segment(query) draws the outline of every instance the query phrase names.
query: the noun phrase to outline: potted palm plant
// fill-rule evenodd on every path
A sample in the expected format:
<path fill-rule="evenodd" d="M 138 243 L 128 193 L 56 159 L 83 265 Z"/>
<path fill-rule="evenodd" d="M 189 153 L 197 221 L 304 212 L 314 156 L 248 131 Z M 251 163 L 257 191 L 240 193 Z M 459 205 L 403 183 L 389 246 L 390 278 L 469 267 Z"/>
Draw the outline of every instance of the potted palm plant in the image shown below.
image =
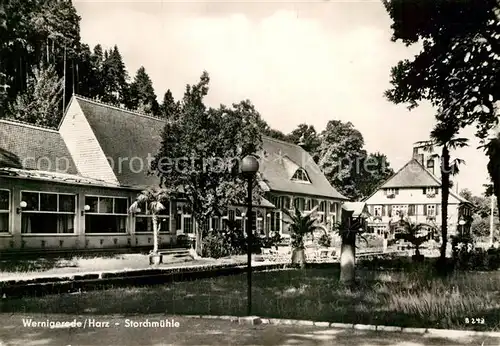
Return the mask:
<path fill-rule="evenodd" d="M 414 223 L 401 217 L 401 219 L 397 222 L 396 226 L 396 230 L 395 239 L 401 239 L 410 243 L 414 246 L 415 250 L 415 254 L 412 256 L 412 260 L 416 262 L 423 262 L 424 256 L 420 252 L 420 248 L 423 243 L 429 240 L 433 232 L 431 231 L 435 228 L 432 225 L 424 223 Z"/>
<path fill-rule="evenodd" d="M 291 236 L 292 258 L 291 257 L 292 264 L 298 265 L 302 268 L 304 268 L 306 263 L 304 237 L 309 234 L 311 234 L 317 229 L 322 227 L 319 223 L 316 214 L 317 207 L 308 212 L 301 212 L 299 209 L 295 208 L 293 214 L 285 210 L 284 212 L 286 213 L 290 220 L 284 221 L 289 224 L 289 228 Z"/>
<path fill-rule="evenodd" d="M 169 201 L 169 196 L 165 190 L 158 188 L 148 188 L 140 193 L 130 207 L 128 211 L 135 214 L 141 212 L 141 207 L 146 208 L 145 212 L 149 213 L 152 219 L 153 233 L 153 248 L 149 255 L 149 260 L 150 264 L 157 264 L 161 263 L 161 256 L 158 252 L 159 242 L 159 234 L 161 225 L 158 221 L 158 213 L 165 209 L 165 202 Z"/>
<path fill-rule="evenodd" d="M 333 224 L 333 229 L 339 234 L 341 239 L 340 260 L 340 282 L 347 285 L 353 285 L 355 281 L 356 238 L 360 238 L 367 242 L 362 233 L 365 232 L 366 226 L 365 218 L 362 215 L 354 217 L 352 212 L 344 211 L 342 213 L 342 218 L 340 222 Z"/>

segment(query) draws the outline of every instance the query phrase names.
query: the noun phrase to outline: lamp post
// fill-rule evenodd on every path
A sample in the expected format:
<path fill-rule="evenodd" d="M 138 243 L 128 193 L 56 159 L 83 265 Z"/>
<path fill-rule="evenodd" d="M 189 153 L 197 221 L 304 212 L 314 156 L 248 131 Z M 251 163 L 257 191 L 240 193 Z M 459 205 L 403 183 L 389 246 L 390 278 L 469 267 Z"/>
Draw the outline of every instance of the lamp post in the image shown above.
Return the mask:
<path fill-rule="evenodd" d="M 251 265 L 252 245 L 253 241 L 252 222 L 253 215 L 252 210 L 252 194 L 253 180 L 259 168 L 259 163 L 256 157 L 251 155 L 249 155 L 243 158 L 241 166 L 241 171 L 243 175 L 247 180 L 248 185 L 247 190 L 247 225 L 247 294 L 247 315 L 251 317 L 251 308 L 252 304 L 251 293 L 251 284 L 252 278 Z"/>
<path fill-rule="evenodd" d="M 459 220 L 459 225 L 461 226 L 460 231 L 461 238 L 463 238 L 464 234 L 464 226 L 466 222 L 462 219 Z"/>

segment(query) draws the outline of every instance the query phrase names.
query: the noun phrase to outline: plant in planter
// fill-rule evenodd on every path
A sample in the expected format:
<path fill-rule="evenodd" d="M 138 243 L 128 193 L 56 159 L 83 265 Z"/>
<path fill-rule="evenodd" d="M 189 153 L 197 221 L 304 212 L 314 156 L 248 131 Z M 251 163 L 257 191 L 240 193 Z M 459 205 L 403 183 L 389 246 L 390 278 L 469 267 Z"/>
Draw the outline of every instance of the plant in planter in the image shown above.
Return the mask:
<path fill-rule="evenodd" d="M 134 214 L 142 212 L 141 207 L 146 209 L 143 211 L 151 215 L 153 230 L 153 249 L 149 254 L 150 264 L 157 264 L 161 263 L 161 256 L 158 252 L 159 240 L 159 234 L 161 225 L 158 221 L 158 214 L 163 210 L 165 210 L 165 205 L 168 201 L 169 197 L 166 191 L 160 188 L 149 188 L 141 192 L 137 197 L 135 201 L 129 208 L 129 212 Z"/>
<path fill-rule="evenodd" d="M 415 262 L 419 262 L 423 261 L 424 257 L 420 252 L 420 248 L 422 244 L 429 240 L 434 230 L 434 226 L 424 223 L 414 223 L 407 219 L 406 221 L 403 217 L 395 223 L 395 228 L 396 232 L 395 239 L 401 239 L 410 243 L 414 246 L 415 250 L 415 254 L 411 257 Z"/>
<path fill-rule="evenodd" d="M 352 212 L 344 211 L 343 210 L 341 222 L 333 224 L 333 228 L 341 236 L 341 242 L 340 265 L 341 269 L 340 276 L 340 281 L 347 285 L 353 285 L 355 281 L 355 264 L 356 240 L 358 237 L 364 240 L 368 244 L 367 239 L 362 234 L 366 229 L 366 225 L 365 218 L 361 215 L 355 217 Z"/>
<path fill-rule="evenodd" d="M 290 219 L 287 223 L 290 224 L 289 230 L 291 235 L 292 257 L 292 264 L 298 265 L 302 268 L 304 267 L 306 262 L 304 238 L 306 235 L 311 234 L 318 228 L 324 228 L 319 223 L 316 214 L 317 206 L 312 211 L 302 212 L 296 208 L 293 214 L 288 211 L 284 211 Z"/>

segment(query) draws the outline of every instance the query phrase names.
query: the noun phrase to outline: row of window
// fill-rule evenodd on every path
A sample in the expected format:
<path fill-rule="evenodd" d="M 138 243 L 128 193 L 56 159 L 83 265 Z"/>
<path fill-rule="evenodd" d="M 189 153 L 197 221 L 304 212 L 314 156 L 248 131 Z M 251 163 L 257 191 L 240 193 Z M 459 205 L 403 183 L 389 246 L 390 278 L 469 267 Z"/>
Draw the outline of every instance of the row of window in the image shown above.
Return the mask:
<path fill-rule="evenodd" d="M 301 197 L 293 198 L 293 203 L 291 197 L 287 196 L 275 196 L 271 198 L 271 202 L 279 209 L 285 209 L 289 210 L 293 208 L 297 208 L 301 211 L 308 211 L 318 206 L 318 212 L 327 212 L 327 210 L 331 213 L 337 213 L 337 203 L 333 202 L 321 201 L 321 202 L 316 199 L 310 199 Z"/>
<path fill-rule="evenodd" d="M 379 205 L 373 206 L 369 206 L 370 212 L 373 216 L 380 216 L 378 217 L 388 216 L 390 217 L 398 215 L 417 216 L 415 215 L 434 216 L 439 215 L 440 204 L 412 204 L 408 205 L 391 205 L 385 206 Z"/>
<path fill-rule="evenodd" d="M 75 233 L 76 195 L 72 194 L 29 192 L 22 191 L 21 200 L 26 203 L 22 205 L 21 226 L 21 233 L 28 234 Z M 85 222 L 86 226 L 85 233 L 126 233 L 127 229 L 128 203 L 128 198 L 94 196 L 85 196 Z M 190 212 L 185 205 L 180 204 L 175 215 L 175 229 L 184 233 L 194 233 L 193 219 Z M 209 220 L 209 228 L 220 229 L 222 225 L 222 220 L 227 219 L 236 222 L 237 226 L 242 229 L 246 228 L 244 214 L 241 209 L 229 209 L 226 214 L 219 217 L 214 217 Z M 0 232 L 9 233 L 10 197 L 10 190 L 0 190 Z M 139 205 L 139 209 L 135 216 L 135 233 L 149 232 L 153 231 L 151 215 L 145 205 Z M 266 227 L 267 231 L 282 231 L 282 219 L 280 211 L 267 214 Z M 161 232 L 170 232 L 171 228 L 170 215 L 170 205 L 167 201 L 158 217 Z M 260 211 L 253 211 L 253 228 L 262 234 L 264 230 L 264 214 Z"/>
<path fill-rule="evenodd" d="M 434 195 L 438 194 L 439 189 L 438 189 L 434 187 L 423 187 L 422 190 L 422 194 L 427 195 Z M 390 196 L 394 196 L 399 195 L 399 188 L 385 188 L 387 189 L 383 189 L 384 193 L 384 195 Z"/>

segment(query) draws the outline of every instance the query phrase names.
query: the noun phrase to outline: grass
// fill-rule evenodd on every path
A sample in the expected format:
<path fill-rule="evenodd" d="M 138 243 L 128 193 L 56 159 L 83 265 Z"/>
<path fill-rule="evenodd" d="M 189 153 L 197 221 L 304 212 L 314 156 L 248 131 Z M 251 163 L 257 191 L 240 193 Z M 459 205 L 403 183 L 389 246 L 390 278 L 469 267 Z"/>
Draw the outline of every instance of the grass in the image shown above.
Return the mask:
<path fill-rule="evenodd" d="M 41 275 L 59 275 L 76 273 L 105 271 L 135 269 L 145 269 L 150 268 L 148 256 L 143 254 L 97 255 L 99 256 L 87 254 L 87 255 L 57 257 L 52 257 L 33 259 L 12 259 L 0 260 L 0 277 L 3 279 L 25 279 Z M 165 266 L 172 264 L 176 265 L 187 261 L 183 258 L 165 258 Z"/>
<path fill-rule="evenodd" d="M 358 285 L 354 288 L 343 287 L 338 281 L 338 269 L 315 269 L 256 272 L 253 276 L 253 314 L 264 317 L 275 318 L 306 319 L 321 321 L 419 327 L 489 330 L 500 330 L 500 274 L 496 272 L 456 273 L 446 278 L 433 278 L 427 268 L 423 266 L 410 272 L 380 272 L 365 270 L 358 270 Z M 8 300 L 0 301 L 0 312 L 89 314 L 94 316 L 103 314 L 147 314 L 158 313 L 177 314 L 246 315 L 246 275 L 238 275 L 187 282 L 180 282 L 159 286 L 120 289 Z M 466 318 L 483 318 L 485 325 L 466 324 Z"/>

